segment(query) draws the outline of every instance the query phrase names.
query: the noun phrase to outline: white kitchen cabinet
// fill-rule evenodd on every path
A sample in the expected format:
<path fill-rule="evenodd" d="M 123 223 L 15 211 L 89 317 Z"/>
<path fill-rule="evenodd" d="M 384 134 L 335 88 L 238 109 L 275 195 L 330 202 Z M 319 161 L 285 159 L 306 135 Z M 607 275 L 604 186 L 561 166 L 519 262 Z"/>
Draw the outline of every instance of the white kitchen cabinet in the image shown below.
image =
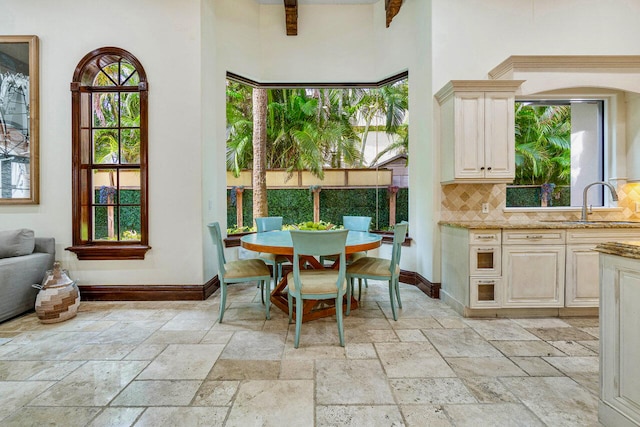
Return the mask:
<path fill-rule="evenodd" d="M 442 176 L 442 183 L 481 182 L 512 182 L 515 175 L 515 125 L 514 110 L 515 92 L 523 81 L 452 81 L 435 95 L 440 105 L 440 137 Z"/>
<path fill-rule="evenodd" d="M 640 311 L 637 307 L 640 303 L 640 260 L 612 254 L 602 253 L 600 257 L 600 281 L 601 285 L 600 314 L 600 387 L 599 420 L 606 427 L 628 427 L 640 425 L 640 364 L 637 359 L 640 352 L 640 334 L 638 330 L 640 323 Z M 630 250 L 638 251 L 638 245 Z"/>
<path fill-rule="evenodd" d="M 640 230 L 631 228 L 632 229 L 576 229 L 567 231 L 566 262 L 565 307 L 598 307 L 600 293 L 598 252 L 592 250 L 600 243 L 627 240 L 640 240 Z"/>
<path fill-rule="evenodd" d="M 502 307 L 510 307 L 530 308 L 537 307 L 564 307 L 565 261 L 565 230 L 504 230 L 503 235 L 503 245 L 502 249 L 503 263 L 503 290 Z"/>

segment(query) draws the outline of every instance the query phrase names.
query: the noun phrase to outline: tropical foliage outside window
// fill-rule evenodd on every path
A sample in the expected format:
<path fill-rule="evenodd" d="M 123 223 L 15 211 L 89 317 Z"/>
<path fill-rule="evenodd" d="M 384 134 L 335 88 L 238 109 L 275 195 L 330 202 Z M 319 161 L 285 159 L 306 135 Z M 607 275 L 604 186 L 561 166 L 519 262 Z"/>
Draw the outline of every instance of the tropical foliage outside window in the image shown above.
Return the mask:
<path fill-rule="evenodd" d="M 100 259 L 126 258 L 142 258 L 148 248 L 147 223 L 146 157 L 147 137 L 147 95 L 146 76 L 141 65 L 133 55 L 119 48 L 103 48 L 90 53 L 78 64 L 72 85 L 74 162 L 74 247 L 70 248 L 83 259 L 77 249 L 84 245 L 98 246 L 101 251 Z M 135 245 L 138 249 L 123 255 L 122 248 Z M 104 250 L 112 248 L 112 254 L 105 255 Z"/>
<path fill-rule="evenodd" d="M 374 166 L 387 153 L 408 154 L 408 79 L 403 79 L 379 88 L 288 88 L 270 89 L 256 88 L 231 80 L 227 80 L 227 169 L 238 176 L 242 170 L 253 169 L 253 195 L 254 217 L 267 215 L 266 196 L 266 185 L 260 186 L 267 169 L 284 169 L 288 171 L 307 170 L 317 177 L 323 178 L 325 168 L 365 168 Z M 368 163 L 365 154 L 365 143 L 369 134 L 374 131 L 383 132 L 392 136 L 392 143 L 381 150 Z M 262 140 L 262 128 L 267 128 Z"/>

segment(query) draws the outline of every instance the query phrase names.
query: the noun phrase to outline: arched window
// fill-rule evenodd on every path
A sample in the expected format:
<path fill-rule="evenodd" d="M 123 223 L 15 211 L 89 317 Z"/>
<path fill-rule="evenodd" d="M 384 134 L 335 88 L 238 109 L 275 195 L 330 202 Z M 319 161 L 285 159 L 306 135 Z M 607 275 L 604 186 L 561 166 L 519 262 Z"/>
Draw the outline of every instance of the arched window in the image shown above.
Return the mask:
<path fill-rule="evenodd" d="M 72 100 L 73 246 L 66 249 L 77 254 L 79 260 L 142 259 L 149 248 L 147 199 L 148 91 L 146 75 L 142 65 L 131 53 L 117 47 L 104 47 L 88 53 L 76 67 L 71 84 Z"/>

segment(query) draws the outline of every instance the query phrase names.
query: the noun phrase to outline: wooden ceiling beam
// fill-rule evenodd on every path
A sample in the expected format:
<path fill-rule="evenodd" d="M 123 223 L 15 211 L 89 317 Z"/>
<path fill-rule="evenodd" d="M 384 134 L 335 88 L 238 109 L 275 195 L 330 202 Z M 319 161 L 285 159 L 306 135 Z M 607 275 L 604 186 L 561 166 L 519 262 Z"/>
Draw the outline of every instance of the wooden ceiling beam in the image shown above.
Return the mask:
<path fill-rule="evenodd" d="M 293 36 L 297 35 L 297 29 L 298 7 L 297 0 L 284 0 L 285 13 L 286 27 L 286 32 L 288 36 Z"/>
<path fill-rule="evenodd" d="M 386 20 L 386 27 L 389 27 L 392 20 L 399 11 L 402 5 L 403 0 L 385 0 Z"/>

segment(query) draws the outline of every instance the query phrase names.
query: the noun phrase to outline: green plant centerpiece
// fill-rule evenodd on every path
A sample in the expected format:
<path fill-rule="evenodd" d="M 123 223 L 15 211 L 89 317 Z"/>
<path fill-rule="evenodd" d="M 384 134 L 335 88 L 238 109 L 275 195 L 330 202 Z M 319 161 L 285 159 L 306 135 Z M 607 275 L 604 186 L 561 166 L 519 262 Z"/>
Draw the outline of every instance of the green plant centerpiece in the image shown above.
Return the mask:
<path fill-rule="evenodd" d="M 297 224 L 292 225 L 290 229 L 317 231 L 334 229 L 338 228 L 333 224 L 323 221 L 316 222 L 308 221 Z"/>

